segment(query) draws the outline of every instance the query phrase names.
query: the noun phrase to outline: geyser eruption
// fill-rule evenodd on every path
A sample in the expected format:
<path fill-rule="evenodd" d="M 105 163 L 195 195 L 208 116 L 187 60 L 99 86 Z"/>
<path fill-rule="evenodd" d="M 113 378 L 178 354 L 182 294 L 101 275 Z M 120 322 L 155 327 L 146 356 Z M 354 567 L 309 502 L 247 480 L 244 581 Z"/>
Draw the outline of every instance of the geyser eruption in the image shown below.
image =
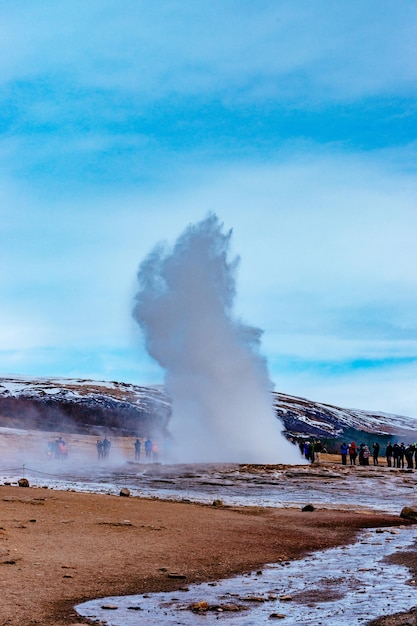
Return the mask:
<path fill-rule="evenodd" d="M 271 387 L 265 361 L 259 354 L 261 330 L 243 324 L 233 317 L 232 310 L 235 293 L 235 273 L 240 259 L 228 260 L 231 231 L 224 235 L 217 216 L 212 214 L 200 223 L 190 225 L 178 239 L 172 251 L 159 244 L 141 264 L 138 273 L 140 289 L 136 297 L 134 316 L 144 331 L 148 353 L 165 369 L 165 386 L 172 399 L 172 416 L 170 424 L 176 461 L 211 462 L 298 463 L 300 459 L 297 448 L 287 441 L 281 433 L 282 425 L 276 417 L 272 407 Z"/>

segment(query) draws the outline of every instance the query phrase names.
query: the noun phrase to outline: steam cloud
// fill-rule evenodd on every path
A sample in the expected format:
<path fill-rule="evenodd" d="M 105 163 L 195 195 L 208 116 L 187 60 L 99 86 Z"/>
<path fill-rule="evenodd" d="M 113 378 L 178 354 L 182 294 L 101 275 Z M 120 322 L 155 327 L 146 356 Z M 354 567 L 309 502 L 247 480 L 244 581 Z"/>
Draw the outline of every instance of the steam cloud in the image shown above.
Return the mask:
<path fill-rule="evenodd" d="M 272 407 L 271 385 L 265 360 L 259 354 L 261 330 L 240 323 L 231 315 L 235 293 L 235 273 L 240 259 L 227 260 L 232 231 L 224 233 L 216 215 L 211 214 L 202 222 L 189 226 L 178 239 L 172 251 L 159 244 L 140 265 L 138 276 L 140 289 L 136 297 L 134 316 L 144 331 L 148 353 L 165 369 L 165 386 L 172 399 L 172 416 L 170 427 L 174 440 L 176 460 L 194 462 L 299 463 L 300 459 L 297 448 L 287 441 L 281 433 L 282 425 L 276 417 Z"/>

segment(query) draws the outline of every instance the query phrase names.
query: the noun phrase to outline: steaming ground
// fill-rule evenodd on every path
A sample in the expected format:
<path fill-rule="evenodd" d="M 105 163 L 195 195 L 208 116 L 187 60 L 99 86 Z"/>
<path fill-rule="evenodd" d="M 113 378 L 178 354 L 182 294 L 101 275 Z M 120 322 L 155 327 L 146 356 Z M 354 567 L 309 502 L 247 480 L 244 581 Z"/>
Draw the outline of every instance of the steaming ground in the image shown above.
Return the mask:
<path fill-rule="evenodd" d="M 223 234 L 221 225 L 215 215 L 210 215 L 207 219 L 186 229 L 171 250 L 161 245 L 157 246 L 141 264 L 138 275 L 140 288 L 136 298 L 134 316 L 144 332 L 148 352 L 165 371 L 165 386 L 172 399 L 172 416 L 170 427 L 177 447 L 172 452 L 174 460 L 189 462 L 210 462 L 295 463 L 300 462 L 294 449 L 281 433 L 283 426 L 276 418 L 273 410 L 270 391 L 272 387 L 268 374 L 266 363 L 260 354 L 261 330 L 244 324 L 234 317 L 233 304 L 236 290 L 235 277 L 239 259 L 229 259 L 231 232 Z"/>
<path fill-rule="evenodd" d="M 327 455 L 323 464 L 316 467 L 308 465 L 293 466 L 283 465 L 261 466 L 216 463 L 174 464 L 163 462 L 147 462 L 143 455 L 139 464 L 134 461 L 134 438 L 111 437 L 112 446 L 108 462 L 98 462 L 96 450 L 96 437 L 85 435 L 64 435 L 68 443 L 69 451 L 67 460 L 49 460 L 47 454 L 47 442 L 56 438 L 60 433 L 46 433 L 0 428 L 0 481 L 15 482 L 24 475 L 32 485 L 86 491 L 118 494 L 122 487 L 128 487 L 133 495 L 166 499 L 211 503 L 216 499 L 228 504 L 248 506 L 299 507 L 311 502 L 318 507 L 352 510 L 370 509 L 399 514 L 403 506 L 417 506 L 417 474 L 412 471 L 400 470 L 384 466 L 356 467 L 341 466 L 339 457 Z"/>

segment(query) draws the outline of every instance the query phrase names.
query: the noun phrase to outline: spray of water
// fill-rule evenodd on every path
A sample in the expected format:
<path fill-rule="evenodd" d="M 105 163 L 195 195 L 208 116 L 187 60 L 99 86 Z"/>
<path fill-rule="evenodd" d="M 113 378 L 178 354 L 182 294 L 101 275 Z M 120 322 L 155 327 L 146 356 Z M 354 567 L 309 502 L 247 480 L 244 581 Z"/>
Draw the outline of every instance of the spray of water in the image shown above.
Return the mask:
<path fill-rule="evenodd" d="M 177 461 L 195 462 L 299 463 L 300 459 L 297 449 L 281 434 L 283 426 L 275 416 L 272 406 L 271 388 L 266 363 L 259 353 L 261 330 L 243 324 L 233 317 L 232 309 L 235 293 L 235 275 L 239 259 L 228 260 L 231 232 L 224 234 L 216 215 L 211 214 L 202 222 L 189 226 L 178 239 L 171 251 L 159 244 L 140 265 L 138 276 L 140 286 L 133 315 L 144 331 L 148 353 L 165 369 L 165 385 L 172 399 L 172 416 L 170 427 L 174 440 Z"/>

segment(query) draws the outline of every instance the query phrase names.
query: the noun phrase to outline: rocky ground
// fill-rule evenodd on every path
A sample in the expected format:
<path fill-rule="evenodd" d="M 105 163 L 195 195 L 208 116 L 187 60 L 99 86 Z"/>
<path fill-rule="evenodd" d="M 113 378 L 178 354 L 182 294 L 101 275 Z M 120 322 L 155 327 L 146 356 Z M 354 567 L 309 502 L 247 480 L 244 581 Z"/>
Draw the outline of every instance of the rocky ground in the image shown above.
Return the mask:
<path fill-rule="evenodd" d="M 358 528 L 400 524 L 401 520 L 397 517 L 384 514 L 327 511 L 323 510 L 306 513 L 292 509 L 234 508 L 116 496 L 57 491 L 50 489 L 1 486 L 0 491 L 0 588 L 1 592 L 0 623 L 4 626 L 57 626 L 72 625 L 83 622 L 72 609 L 74 605 L 91 598 L 176 589 L 191 582 L 215 579 L 260 567 L 264 563 L 297 558 L 309 551 L 352 541 Z"/>

